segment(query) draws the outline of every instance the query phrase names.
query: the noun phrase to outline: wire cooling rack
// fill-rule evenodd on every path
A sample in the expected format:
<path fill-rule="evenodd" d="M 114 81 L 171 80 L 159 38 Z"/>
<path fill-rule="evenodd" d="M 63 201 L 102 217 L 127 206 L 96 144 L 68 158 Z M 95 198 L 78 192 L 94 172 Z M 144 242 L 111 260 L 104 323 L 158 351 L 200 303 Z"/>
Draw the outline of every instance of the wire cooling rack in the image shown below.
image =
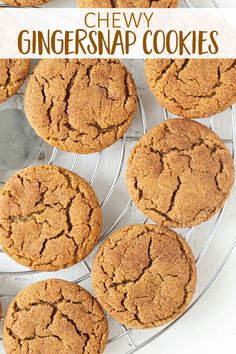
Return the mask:
<path fill-rule="evenodd" d="M 150 127 L 162 121 L 172 117 L 166 110 L 160 108 L 148 89 L 143 74 L 142 63 L 130 60 L 125 63 L 133 73 L 139 86 L 139 107 L 135 122 L 124 138 L 108 149 L 100 153 L 88 155 L 81 155 L 65 153 L 51 147 L 42 141 L 37 141 L 37 150 L 21 167 L 30 164 L 55 164 L 63 166 L 81 175 L 90 182 L 98 196 L 103 210 L 105 227 L 97 246 L 111 233 L 116 229 L 131 223 L 146 223 L 150 222 L 140 214 L 132 204 L 124 185 L 124 174 L 128 156 L 135 142 L 140 139 Z M 234 231 L 236 222 L 232 216 L 233 204 L 236 194 L 236 188 L 234 188 L 232 195 L 222 210 L 213 219 L 202 225 L 188 229 L 177 230 L 189 243 L 195 255 L 199 275 L 198 285 L 195 297 L 187 312 L 198 302 L 211 287 L 223 269 L 236 243 Z M 69 280 L 81 285 L 93 293 L 90 280 L 91 263 L 97 248 L 96 248 L 86 260 L 71 268 L 53 273 L 43 273 L 30 270 L 17 264 L 0 250 L 0 300 L 3 305 L 3 315 L 11 299 L 23 288 L 36 281 L 55 277 Z M 137 351 L 166 332 L 181 319 L 184 315 L 163 328 L 143 331 L 128 329 L 108 317 L 110 332 L 107 353 L 118 354 L 130 354 Z M 236 166 L 236 131 L 234 106 L 224 113 L 212 118 L 202 120 L 202 123 L 207 125 L 221 137 L 232 153 Z M 0 116 L 7 109 L 16 109 L 23 112 L 23 104 L 24 88 L 15 97 L 0 106 Z M 0 168 L 0 187 L 14 171 Z M 192 7 L 192 2 L 185 0 L 185 6 Z M 211 0 L 214 6 L 218 7 L 216 0 Z M 1 317 L 1 326 L 5 318 Z M 27 124 L 23 117 L 22 124 Z M 231 225 L 227 225 L 230 219 Z"/>

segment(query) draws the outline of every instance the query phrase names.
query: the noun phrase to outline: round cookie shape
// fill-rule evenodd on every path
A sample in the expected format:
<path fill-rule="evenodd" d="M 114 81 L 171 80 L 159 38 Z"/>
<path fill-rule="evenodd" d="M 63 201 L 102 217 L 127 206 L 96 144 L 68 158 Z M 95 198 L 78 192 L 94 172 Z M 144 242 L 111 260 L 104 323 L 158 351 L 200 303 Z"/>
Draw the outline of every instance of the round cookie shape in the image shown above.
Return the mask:
<path fill-rule="evenodd" d="M 78 0 L 78 3 L 80 7 L 85 8 L 174 8 L 178 6 L 178 0 L 124 0 Z"/>
<path fill-rule="evenodd" d="M 31 7 L 41 5 L 48 3 L 49 0 L 0 0 L 5 3 L 13 6 L 26 7 Z"/>
<path fill-rule="evenodd" d="M 30 60 L 26 59 L 0 59 L 0 103 L 5 101 L 16 93 L 20 88 L 26 79 L 29 72 L 30 66 Z"/>
<path fill-rule="evenodd" d="M 9 307 L 4 321 L 3 338 L 6 354 L 17 353 L 69 354 L 74 353 L 97 354 L 103 353 L 105 347 L 107 342 L 108 332 L 108 326 L 106 318 L 102 310 L 96 300 L 84 289 L 78 285 L 66 281 L 53 279 L 36 283 L 26 288 L 15 297 Z"/>
<path fill-rule="evenodd" d="M 201 223 L 207 220 L 217 213 L 223 206 L 230 193 L 234 179 L 234 164 L 230 153 L 220 138 L 205 126 L 194 121 L 183 119 L 173 119 L 162 123 L 151 130 L 140 140 L 134 148 L 129 159 L 126 175 L 126 180 L 129 192 L 136 205 L 145 215 L 159 224 L 171 227 L 190 227 Z"/>
<path fill-rule="evenodd" d="M 160 104 L 173 114 L 186 118 L 204 118 L 222 112 L 236 102 L 236 59 L 189 59 L 177 60 L 161 59 L 159 60 L 146 60 L 145 67 L 145 71 L 150 88 Z"/>
<path fill-rule="evenodd" d="M 101 232 L 102 222 L 102 213 L 94 192 L 87 182 L 77 175 L 65 169 L 54 166 L 34 166 L 20 171 L 7 182 L 0 192 L 0 243 L 3 249 L 8 255 L 21 264 L 40 271 L 53 271 L 69 267 L 85 258 L 93 249 Z"/>
<path fill-rule="evenodd" d="M 190 303 L 196 288 L 196 267 L 194 258 L 188 245 L 178 234 L 166 228 L 155 225 L 132 225 L 118 231 L 105 241 L 99 250 L 95 258 L 92 270 L 92 281 L 98 300 L 106 311 L 119 322 L 130 328 L 147 328 L 158 327 L 172 321 L 184 312 Z"/>
<path fill-rule="evenodd" d="M 55 59 L 40 61 L 30 79 L 26 90 L 25 103 L 25 108 L 28 119 L 35 131 L 50 144 L 63 150 L 78 153 L 87 153 L 98 152 L 111 145 L 121 138 L 129 127 L 135 115 L 137 107 L 137 94 L 134 81 L 124 65 L 119 60 L 60 60 Z"/>

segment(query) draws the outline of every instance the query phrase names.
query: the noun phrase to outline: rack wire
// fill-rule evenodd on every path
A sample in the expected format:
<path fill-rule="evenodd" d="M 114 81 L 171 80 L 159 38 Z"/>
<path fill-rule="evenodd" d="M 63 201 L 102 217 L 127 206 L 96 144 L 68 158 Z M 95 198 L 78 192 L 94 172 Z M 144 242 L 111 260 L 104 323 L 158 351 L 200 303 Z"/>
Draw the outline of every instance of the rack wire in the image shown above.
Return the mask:
<path fill-rule="evenodd" d="M 110 335 L 108 345 L 108 351 L 113 352 L 111 348 L 113 343 L 119 343 L 119 353 L 129 354 L 134 353 L 165 333 L 172 327 L 188 312 L 195 306 L 212 286 L 224 268 L 236 244 L 236 237 L 234 237 L 228 248 L 226 253 L 211 276 L 207 281 L 203 288 L 198 290 L 193 302 L 185 313 L 165 327 L 146 332 L 147 338 L 142 340 L 141 342 L 136 339 L 140 337 L 140 331 L 129 329 L 122 325 L 117 324 L 116 322 L 109 318 L 110 325 L 115 328 Z M 119 183 L 122 182 L 125 166 L 126 157 L 132 144 L 147 132 L 148 126 L 144 107 L 141 96 L 138 97 L 140 126 L 139 134 L 127 134 L 119 141 L 119 146 L 113 150 L 118 154 L 116 158 L 117 166 L 113 174 L 113 178 L 105 194 L 101 200 L 101 207 L 105 213 L 115 205 L 114 197 L 115 191 L 119 190 Z M 199 272 L 201 267 L 202 261 L 207 258 L 207 254 L 215 239 L 225 213 L 228 203 L 224 207 L 209 225 L 209 230 L 208 235 L 203 241 L 201 247 L 194 251 Z M 117 210 L 115 217 L 106 229 L 98 242 L 98 246 L 105 240 L 107 236 L 115 230 L 118 226 L 126 224 L 132 214 L 133 206 L 130 198 L 127 198 L 121 210 Z M 72 276 L 77 275 L 72 279 L 73 283 L 86 285 L 90 280 L 91 262 L 93 255 L 84 261 L 72 272 Z M 99 183 L 103 167 L 104 152 L 97 153 L 91 164 L 92 168 L 87 179 L 92 187 Z M 227 136 L 223 140 L 231 149 L 235 167 L 236 165 L 236 153 L 235 149 L 236 139 L 235 112 L 234 107 L 231 107 L 228 112 L 230 116 L 231 136 Z M 33 276 L 43 274 L 33 270 L 25 269 L 21 270 L 21 267 L 15 265 L 16 271 L 0 271 L 0 276 L 8 279 L 26 277 L 31 282 Z M 77 172 L 78 163 L 82 157 L 74 153 L 70 158 L 69 170 Z M 57 163 L 60 153 L 59 149 L 53 148 L 47 161 L 48 164 L 52 164 Z M 186 241 L 194 240 L 195 233 L 197 228 L 193 227 L 186 230 L 184 237 Z M 4 293 L 0 295 L 0 300 L 8 302 L 17 294 L 13 293 Z M 213 131 L 215 123 L 213 118 L 209 118 L 208 125 Z M 167 120 L 171 115 L 163 108 L 163 119 Z M 191 0 L 183 0 L 187 7 L 193 7 Z M 150 220 L 141 216 L 140 223 L 146 224 Z M 214 7 L 219 7 L 217 0 L 211 0 Z M 0 251 L 0 259 L 6 255 L 0 249 Z M 68 273 L 63 273 L 62 277 L 67 278 Z M 44 147 L 43 144 L 39 155 L 43 153 Z M 0 181 L 1 185 L 6 181 Z M 92 285 L 88 285 L 89 290 Z M 3 316 L 0 321 L 3 322 Z"/>

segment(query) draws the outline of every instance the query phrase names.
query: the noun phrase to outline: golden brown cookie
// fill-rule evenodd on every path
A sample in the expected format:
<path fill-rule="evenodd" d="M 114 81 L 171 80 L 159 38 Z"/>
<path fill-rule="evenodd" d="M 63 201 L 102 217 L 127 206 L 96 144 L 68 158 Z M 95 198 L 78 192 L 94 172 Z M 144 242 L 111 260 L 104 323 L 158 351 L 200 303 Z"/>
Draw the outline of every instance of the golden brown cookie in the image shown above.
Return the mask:
<path fill-rule="evenodd" d="M 173 8 L 178 6 L 178 0 L 78 0 L 79 7 L 86 8 L 138 8 Z"/>
<path fill-rule="evenodd" d="M 134 81 L 124 65 L 118 60 L 47 60 L 40 61 L 29 81 L 26 92 L 25 101 L 25 110 L 32 127 L 36 130 L 37 134 L 43 138 L 50 144 L 64 150 L 79 153 L 90 153 L 100 151 L 114 143 L 123 136 L 129 127 L 135 115 L 137 106 L 137 95 Z"/>
<path fill-rule="evenodd" d="M 23 265 L 42 271 L 53 271 L 71 266 L 85 258 L 93 249 L 101 232 L 102 222 L 102 213 L 94 192 L 87 182 L 77 175 L 65 169 L 54 166 L 34 166 L 20 171 L 7 182 L 0 192 L 0 243 L 4 251 L 15 260 Z"/>
<path fill-rule="evenodd" d="M 204 118 L 222 112 L 236 102 L 236 59 L 187 59 L 179 60 L 161 59 L 159 60 L 147 60 L 145 66 L 146 74 L 150 88 L 161 105 L 175 115 L 187 118 Z"/>
<path fill-rule="evenodd" d="M 131 328 L 148 328 L 161 326 L 173 320 L 183 313 L 191 302 L 196 286 L 196 269 L 194 257 L 187 243 L 176 233 L 166 228 L 155 225 L 131 225 L 116 232 L 101 246 L 95 258 L 92 270 L 92 281 L 98 300 L 107 312 L 119 322 Z"/>
<path fill-rule="evenodd" d="M 0 59 L 0 103 L 5 101 L 16 93 L 20 88 L 26 79 L 29 72 L 30 66 L 30 60 L 26 59 Z"/>
<path fill-rule="evenodd" d="M 53 279 L 39 282 L 32 285 L 25 289 L 17 295 L 10 305 L 7 312 L 4 323 L 3 338 L 6 354 L 41 354 L 73 354 L 77 353 L 92 354 L 99 354 L 103 352 L 107 342 L 108 332 L 108 326 L 106 318 L 102 310 L 96 300 L 83 288 L 75 284 L 66 281 Z"/>
<path fill-rule="evenodd" d="M 49 0 L 0 0 L 3 2 L 10 5 L 15 6 L 30 7 L 40 5 L 46 4 Z"/>
<path fill-rule="evenodd" d="M 172 227 L 187 227 L 199 224 L 209 219 L 221 209 L 229 195 L 234 181 L 234 164 L 230 153 L 220 138 L 205 126 L 194 121 L 183 119 L 173 119 L 162 123 L 151 130 L 139 141 L 133 150 L 129 159 L 126 177 L 128 188 L 132 198 L 139 209 L 148 217 L 160 224 Z"/>

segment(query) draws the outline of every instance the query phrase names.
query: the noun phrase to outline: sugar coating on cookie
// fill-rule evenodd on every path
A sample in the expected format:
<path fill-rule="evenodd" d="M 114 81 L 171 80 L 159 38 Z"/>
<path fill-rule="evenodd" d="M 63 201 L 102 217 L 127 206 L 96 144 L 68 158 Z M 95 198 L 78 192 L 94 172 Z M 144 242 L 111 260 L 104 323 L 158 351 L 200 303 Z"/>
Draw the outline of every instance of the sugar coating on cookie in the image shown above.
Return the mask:
<path fill-rule="evenodd" d="M 10 5 L 14 6 L 25 7 L 29 7 L 33 6 L 46 4 L 49 0 L 0 0 L 3 2 Z"/>
<path fill-rule="evenodd" d="M 42 281 L 34 284 L 25 289 L 15 297 L 9 307 L 4 321 L 3 338 L 6 354 L 15 353 L 19 353 L 68 354 L 74 353 L 99 354 L 103 352 L 107 342 L 108 332 L 108 326 L 106 318 L 98 303 L 86 290 L 75 284 L 66 281 L 51 279 L 53 280 Z"/>
<path fill-rule="evenodd" d="M 135 115 L 137 106 L 137 94 L 134 82 L 126 67 L 119 60 L 41 60 L 37 66 L 28 83 L 25 99 L 25 108 L 27 116 L 32 126 L 40 136 L 52 145 L 64 150 L 79 153 L 90 153 L 100 151 L 114 143 L 127 131 Z"/>
<path fill-rule="evenodd" d="M 87 182 L 77 175 L 67 170 L 54 166 L 35 166 L 20 171 L 7 182 L 0 192 L 0 243 L 5 252 L 15 260 L 25 266 L 42 271 L 53 271 L 71 266 L 85 258 L 93 249 L 101 232 L 102 222 L 102 213 L 94 192 Z"/>
<path fill-rule="evenodd" d="M 145 68 L 146 74 L 150 88 L 161 105 L 175 115 L 187 118 L 204 118 L 222 112 L 236 102 L 236 59 L 186 59 L 180 60 L 160 59 L 158 60 L 146 60 Z"/>
<path fill-rule="evenodd" d="M 178 0 L 78 0 L 78 3 L 80 7 L 86 8 L 173 8 L 178 6 Z"/>
<path fill-rule="evenodd" d="M 129 159 L 126 175 L 126 181 L 131 196 L 138 208 L 148 217 L 160 224 L 172 227 L 187 227 L 199 224 L 209 219 L 221 209 L 229 195 L 234 181 L 234 164 L 230 153 L 220 138 L 205 126 L 194 121 L 183 119 L 173 119 L 162 123 L 151 130 L 139 141 L 133 150 Z"/>
<path fill-rule="evenodd" d="M 166 228 L 155 225 L 132 225 L 116 232 L 101 246 L 95 258 L 92 270 L 92 281 L 98 300 L 106 311 L 119 322 L 131 328 L 148 328 L 161 326 L 173 320 L 185 311 L 193 296 L 196 284 L 196 269 L 194 257 L 187 243 L 176 233 Z"/>
<path fill-rule="evenodd" d="M 0 59 L 0 103 L 5 101 L 16 93 L 20 88 L 26 79 L 29 72 L 30 66 L 30 60 L 26 59 Z"/>

